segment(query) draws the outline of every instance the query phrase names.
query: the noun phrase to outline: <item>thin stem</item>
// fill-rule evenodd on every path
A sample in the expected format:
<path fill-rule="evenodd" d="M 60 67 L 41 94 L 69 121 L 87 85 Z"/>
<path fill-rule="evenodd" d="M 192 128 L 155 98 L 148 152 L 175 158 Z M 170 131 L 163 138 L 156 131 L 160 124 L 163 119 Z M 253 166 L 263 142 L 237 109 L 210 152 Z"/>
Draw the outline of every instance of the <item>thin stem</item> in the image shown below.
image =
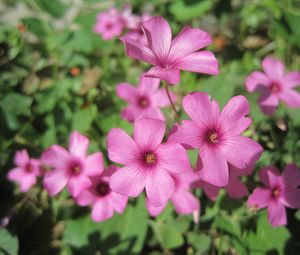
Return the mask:
<path fill-rule="evenodd" d="M 178 124 L 180 124 L 180 116 L 172 100 L 168 86 L 169 86 L 164 80 L 163 83 L 164 86 L 169 100 L 172 108 L 175 114 Z"/>

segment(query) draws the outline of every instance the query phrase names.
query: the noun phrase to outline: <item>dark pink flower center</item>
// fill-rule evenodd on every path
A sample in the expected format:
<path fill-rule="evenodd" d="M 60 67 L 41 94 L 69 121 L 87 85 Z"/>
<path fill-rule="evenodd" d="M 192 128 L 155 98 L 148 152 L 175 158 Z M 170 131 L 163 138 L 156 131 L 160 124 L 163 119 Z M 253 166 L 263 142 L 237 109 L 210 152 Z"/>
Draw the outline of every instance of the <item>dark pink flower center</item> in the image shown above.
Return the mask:
<path fill-rule="evenodd" d="M 275 82 L 272 82 L 270 85 L 270 89 L 272 93 L 277 93 L 281 91 L 281 87 L 279 83 Z"/>
<path fill-rule="evenodd" d="M 153 165 L 155 164 L 157 160 L 157 155 L 156 157 L 155 153 L 151 152 L 148 152 L 144 154 L 143 157 L 143 161 L 148 165 Z"/>
<path fill-rule="evenodd" d="M 281 191 L 279 187 L 277 187 L 273 189 L 272 192 L 272 197 L 274 198 L 278 198 L 280 195 Z"/>
<path fill-rule="evenodd" d="M 110 187 L 108 183 L 103 181 L 101 182 L 97 185 L 96 190 L 97 194 L 101 197 L 103 197 L 110 193 Z"/>
<path fill-rule="evenodd" d="M 107 23 L 105 26 L 106 29 L 109 30 L 111 29 L 113 25 L 111 24 L 113 23 Z"/>
<path fill-rule="evenodd" d="M 149 100 L 145 97 L 141 97 L 138 101 L 138 105 L 142 108 L 147 108 L 149 105 Z"/>
<path fill-rule="evenodd" d="M 25 167 L 25 171 L 29 173 L 33 172 L 33 167 L 29 162 Z"/>
<path fill-rule="evenodd" d="M 218 133 L 214 130 L 207 132 L 205 137 L 207 142 L 211 144 L 214 144 L 218 142 L 219 138 Z"/>
<path fill-rule="evenodd" d="M 71 162 L 69 165 L 69 171 L 71 175 L 77 175 L 81 173 L 83 169 L 81 162 L 80 162 L 76 160 L 76 161 Z"/>

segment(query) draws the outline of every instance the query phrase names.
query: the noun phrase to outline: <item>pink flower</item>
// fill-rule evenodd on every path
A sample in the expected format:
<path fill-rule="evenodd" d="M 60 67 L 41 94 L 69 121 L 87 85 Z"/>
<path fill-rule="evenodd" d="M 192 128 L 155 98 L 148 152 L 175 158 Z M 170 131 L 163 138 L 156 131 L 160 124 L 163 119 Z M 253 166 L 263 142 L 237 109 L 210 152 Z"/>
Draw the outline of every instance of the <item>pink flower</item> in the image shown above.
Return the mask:
<path fill-rule="evenodd" d="M 124 28 L 123 20 L 122 19 L 119 13 L 115 8 L 112 8 L 107 11 L 101 13 L 97 15 L 97 21 L 93 29 L 94 32 L 101 35 L 104 41 L 105 40 L 110 40 L 116 37 L 120 36 Z"/>
<path fill-rule="evenodd" d="M 182 173 L 172 174 L 172 177 L 175 183 L 175 190 L 170 199 L 173 204 L 175 209 L 178 214 L 191 214 L 195 212 L 199 212 L 200 208 L 200 204 L 198 200 L 192 193 L 190 190 L 190 185 L 197 179 L 197 175 L 191 170 L 187 171 L 183 171 Z M 164 203 L 162 206 L 156 207 L 146 198 L 146 206 L 151 216 L 155 217 L 161 213 L 164 209 L 167 206 L 168 202 Z"/>
<path fill-rule="evenodd" d="M 260 171 L 259 175 L 261 182 L 266 186 L 263 188 L 256 188 L 253 192 L 248 199 L 248 206 L 258 209 L 268 207 L 268 219 L 273 227 L 284 225 L 286 225 L 287 221 L 286 215 L 285 206 L 291 208 L 300 208 L 300 190 L 298 187 L 300 184 L 300 172 L 295 164 L 288 164 L 285 168 L 281 176 L 277 169 L 274 167 L 268 167 L 264 168 Z"/>
<path fill-rule="evenodd" d="M 147 197 L 154 206 L 161 206 L 169 199 L 174 192 L 175 188 L 175 183 L 170 173 L 176 173 L 181 172 L 189 168 L 189 161 L 185 149 L 179 144 L 161 143 L 165 133 L 165 123 L 160 120 L 148 118 L 138 119 L 134 124 L 134 140 L 121 129 L 115 128 L 109 132 L 107 141 L 108 153 L 110 160 L 125 166 L 112 175 L 110 182 L 111 189 L 116 192 L 123 195 L 137 197 L 145 187 Z"/>
<path fill-rule="evenodd" d="M 44 179 L 44 186 L 51 196 L 58 194 L 66 185 L 71 195 L 75 197 L 83 190 L 93 185 L 89 177 L 90 176 L 96 176 L 103 172 L 103 162 L 102 153 L 98 152 L 87 156 L 87 152 L 89 141 L 86 137 L 75 131 L 70 135 L 69 151 L 58 145 L 53 145 L 42 154 L 42 161 L 46 164 L 54 168 L 54 169 L 46 173 Z"/>
<path fill-rule="evenodd" d="M 247 176 L 251 174 L 253 170 L 253 167 L 249 167 L 245 169 L 238 169 L 230 165 L 229 166 L 229 179 L 228 183 L 224 188 L 227 192 L 228 196 L 234 199 L 238 199 L 247 196 L 248 192 L 248 190 L 246 186 L 238 177 L 243 176 Z M 215 201 L 221 188 L 222 187 L 214 186 L 201 180 L 199 181 L 192 186 L 195 187 L 201 187 L 207 196 L 213 201 Z"/>
<path fill-rule="evenodd" d="M 117 95 L 124 100 L 128 102 L 129 106 L 124 109 L 121 114 L 122 118 L 130 122 L 132 122 L 139 118 L 146 117 L 155 118 L 163 120 L 165 119 L 163 114 L 160 109 L 160 107 L 165 107 L 170 105 L 166 92 L 162 89 L 159 89 L 160 79 L 145 77 L 143 74 L 140 78 L 140 81 L 137 88 L 131 85 L 126 83 L 122 83 L 117 85 Z M 173 100 L 175 100 L 175 96 L 172 94 Z"/>
<path fill-rule="evenodd" d="M 245 82 L 246 89 L 250 92 L 260 91 L 261 95 L 258 100 L 262 112 L 268 115 L 272 115 L 275 111 L 279 103 L 279 101 L 283 101 L 288 107 L 293 108 L 300 108 L 300 93 L 293 89 L 300 85 L 300 72 L 295 71 L 285 74 L 285 67 L 282 62 L 271 57 L 267 56 L 262 62 L 262 67 L 264 72 L 255 71 L 248 76 Z"/>
<path fill-rule="evenodd" d="M 103 221 L 112 217 L 115 211 L 120 214 L 124 212 L 127 204 L 128 198 L 124 196 L 114 192 L 110 189 L 109 182 L 112 174 L 118 171 L 117 166 L 112 166 L 108 167 L 104 172 L 103 169 L 103 164 L 101 164 L 101 172 L 95 177 L 91 178 L 92 182 L 92 186 L 84 190 L 77 196 L 76 200 L 79 205 L 83 206 L 92 205 L 92 219 L 97 222 L 99 221 Z"/>
<path fill-rule="evenodd" d="M 8 178 L 10 181 L 14 181 L 18 183 L 20 186 L 20 191 L 23 192 L 27 192 L 35 183 L 36 185 L 36 177 L 41 175 L 40 166 L 41 164 L 39 160 L 29 158 L 28 152 L 26 150 L 22 150 L 16 152 L 14 163 L 15 163 L 16 167 L 10 170 L 8 174 Z"/>
<path fill-rule="evenodd" d="M 165 19 L 161 17 L 154 17 L 141 25 L 147 40 L 147 44 L 144 45 L 126 35 L 121 38 L 125 45 L 127 55 L 135 59 L 150 63 L 155 66 L 147 72 L 147 76 L 159 78 L 166 81 L 170 84 L 177 84 L 180 79 L 180 70 L 184 70 L 193 72 L 209 74 L 218 74 L 218 64 L 216 59 L 212 52 L 208 51 L 198 51 L 198 50 L 211 44 L 212 40 L 209 34 L 202 30 L 186 27 L 172 40 L 171 28 Z"/>
<path fill-rule="evenodd" d="M 263 151 L 262 147 L 255 141 L 247 137 L 241 136 L 241 133 L 246 130 L 251 123 L 251 119 L 247 116 L 249 113 L 249 104 L 247 100 L 244 96 L 235 96 L 226 104 L 222 112 L 220 113 L 218 102 L 211 100 L 207 93 L 195 92 L 184 97 L 183 102 L 183 108 L 192 120 L 184 120 L 183 125 L 175 126 L 173 132 L 170 136 L 168 141 L 174 142 L 178 142 L 189 148 L 196 148 L 200 149 L 199 153 L 202 163 L 200 174 L 202 180 L 216 186 L 227 186 L 229 178 L 228 163 L 239 169 L 244 169 L 253 164 L 259 158 Z"/>

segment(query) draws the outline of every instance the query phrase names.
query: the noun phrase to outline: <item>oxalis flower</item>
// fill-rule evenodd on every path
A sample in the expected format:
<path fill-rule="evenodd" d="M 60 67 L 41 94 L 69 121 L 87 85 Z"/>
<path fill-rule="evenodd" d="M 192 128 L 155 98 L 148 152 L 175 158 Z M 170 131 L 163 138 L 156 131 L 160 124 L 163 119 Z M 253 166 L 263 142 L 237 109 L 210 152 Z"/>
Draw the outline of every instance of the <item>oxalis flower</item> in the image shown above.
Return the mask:
<path fill-rule="evenodd" d="M 248 199 L 248 206 L 251 208 L 258 209 L 268 207 L 268 219 L 273 227 L 284 225 L 286 225 L 287 221 L 285 206 L 291 208 L 300 208 L 300 189 L 298 188 L 300 184 L 300 172 L 295 164 L 288 164 L 285 168 L 281 176 L 277 168 L 273 167 L 268 167 L 264 168 L 260 171 L 259 175 L 261 182 L 266 186 L 263 188 L 256 188 L 253 192 Z"/>
<path fill-rule="evenodd" d="M 116 89 L 118 97 L 119 97 L 128 102 L 129 106 L 124 109 L 121 114 L 122 118 L 130 122 L 132 122 L 139 118 L 146 117 L 154 118 L 164 120 L 164 116 L 159 107 L 165 107 L 170 105 L 167 95 L 165 90 L 159 88 L 160 80 L 156 78 L 151 78 L 141 75 L 139 83 L 137 87 L 135 87 L 127 83 L 118 84 Z M 173 102 L 175 99 L 175 95 L 171 94 Z"/>
<path fill-rule="evenodd" d="M 172 34 L 171 29 L 167 21 L 161 17 L 154 17 L 142 24 L 142 28 L 144 32 L 147 41 L 146 45 L 141 43 L 127 35 L 120 38 L 125 45 L 127 55 L 135 59 L 150 63 L 155 66 L 149 70 L 146 75 L 150 77 L 155 77 L 165 81 L 170 84 L 177 84 L 180 79 L 180 70 L 188 71 L 207 74 L 218 74 L 218 63 L 213 53 L 209 51 L 197 51 L 212 43 L 212 39 L 208 33 L 200 29 L 193 29 L 189 27 L 185 27 L 172 41 Z"/>
<path fill-rule="evenodd" d="M 20 150 L 22 151 L 17 151 L 15 157 L 14 162 L 16 166 L 16 167 L 10 170 L 7 177 L 10 181 L 14 181 L 18 183 L 20 186 L 20 191 L 23 192 L 27 192 L 36 182 L 36 178 L 41 175 L 41 171 L 40 168 L 41 164 L 40 160 L 35 159 L 31 159 L 28 154 L 27 150 Z"/>
<path fill-rule="evenodd" d="M 258 103 L 260 107 L 262 112 L 268 115 L 272 115 L 275 111 L 280 101 L 283 101 L 288 107 L 293 108 L 300 108 L 300 93 L 293 89 L 300 85 L 300 72 L 295 71 L 285 74 L 285 68 L 284 63 L 280 61 L 268 56 L 263 59 L 262 63 L 262 67 L 265 72 L 256 71 L 250 74 L 245 81 L 245 85 L 248 92 L 253 92 L 257 91 L 261 93 L 261 95 L 258 100 Z"/>
<path fill-rule="evenodd" d="M 75 197 L 83 190 L 93 185 L 89 177 L 90 176 L 98 176 L 102 171 L 103 162 L 102 153 L 98 152 L 87 156 L 87 150 L 89 145 L 89 141 L 86 137 L 75 131 L 70 135 L 69 151 L 58 145 L 53 145 L 42 154 L 42 161 L 54 169 L 45 174 L 44 181 L 44 186 L 51 196 L 58 194 L 66 185 L 71 195 Z"/>
<path fill-rule="evenodd" d="M 251 119 L 247 116 L 249 113 L 249 104 L 247 100 L 244 96 L 235 96 L 226 104 L 222 112 L 220 113 L 218 102 L 211 100 L 207 93 L 195 92 L 184 97 L 183 102 L 183 108 L 191 120 L 184 120 L 182 125 L 178 125 L 174 127 L 168 141 L 173 142 L 178 142 L 189 148 L 196 148 L 200 149 L 199 154 L 201 161 L 201 165 L 200 178 L 206 182 L 216 186 L 227 186 L 229 178 L 228 163 L 239 169 L 244 169 L 251 165 L 258 160 L 263 151 L 262 147 L 255 141 L 247 137 L 241 136 L 241 133 L 246 130 L 251 123 Z"/>
<path fill-rule="evenodd" d="M 83 206 L 92 205 L 92 214 L 91 216 L 93 220 L 97 222 L 106 220 L 112 217 L 115 211 L 120 214 L 123 213 L 126 207 L 128 199 L 127 197 L 114 192 L 110 188 L 109 183 L 111 175 L 119 169 L 115 166 L 110 166 L 105 171 L 102 164 L 101 166 L 101 171 L 98 175 L 91 178 L 92 186 L 84 190 L 77 196 L 76 201 L 79 205 Z"/>
<path fill-rule="evenodd" d="M 191 189 L 191 185 L 197 178 L 197 176 L 193 170 L 185 171 L 181 173 L 172 174 L 172 177 L 175 183 L 175 190 L 170 199 L 175 209 L 178 214 L 191 214 L 200 210 L 200 204 L 197 198 L 192 194 Z M 155 207 L 150 201 L 149 199 L 146 199 L 146 206 L 150 215 L 154 217 L 158 215 L 164 210 L 168 203 L 168 202 L 159 207 Z"/>
<path fill-rule="evenodd" d="M 184 148 L 179 144 L 161 143 L 165 133 L 165 123 L 160 120 L 148 118 L 144 118 L 134 122 L 134 132 L 133 139 L 121 129 L 115 128 L 109 132 L 107 142 L 108 153 L 110 160 L 125 166 L 111 176 L 110 185 L 112 190 L 122 195 L 135 197 L 139 195 L 145 187 L 147 197 L 154 206 L 161 206 L 169 199 L 174 192 L 175 188 L 175 184 L 173 179 L 171 173 L 181 172 L 189 168 L 189 162 L 187 154 Z"/>

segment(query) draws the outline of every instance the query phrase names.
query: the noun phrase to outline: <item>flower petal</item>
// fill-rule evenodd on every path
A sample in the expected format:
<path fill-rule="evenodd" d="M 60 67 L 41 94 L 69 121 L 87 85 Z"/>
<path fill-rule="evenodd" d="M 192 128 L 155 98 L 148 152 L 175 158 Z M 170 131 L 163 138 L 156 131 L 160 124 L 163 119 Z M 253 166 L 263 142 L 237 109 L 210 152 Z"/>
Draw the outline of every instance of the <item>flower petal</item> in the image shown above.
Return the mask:
<path fill-rule="evenodd" d="M 287 224 L 287 220 L 285 208 L 283 204 L 282 204 L 278 201 L 273 201 L 269 203 L 268 208 L 268 219 L 270 223 L 273 227 L 282 226 Z"/>
<path fill-rule="evenodd" d="M 77 156 L 81 158 L 84 158 L 86 155 L 89 144 L 89 142 L 88 138 L 80 134 L 79 132 L 75 131 L 73 132 L 72 133 L 70 137 L 69 147 L 69 151 L 72 156 L 73 155 Z"/>
<path fill-rule="evenodd" d="M 56 169 L 46 173 L 44 177 L 44 187 L 52 197 L 56 195 L 67 185 L 69 178 L 65 171 L 60 169 Z"/>
<path fill-rule="evenodd" d="M 146 198 L 146 207 L 150 215 L 150 216 L 155 217 L 159 215 L 165 208 L 167 206 L 168 202 L 167 202 L 162 205 L 157 207 L 152 204 L 148 198 Z"/>
<path fill-rule="evenodd" d="M 73 176 L 69 181 L 68 186 L 68 190 L 72 196 L 76 198 L 82 191 L 88 188 L 92 185 L 92 183 L 89 177 L 83 174 L 81 174 L 77 176 Z"/>
<path fill-rule="evenodd" d="M 171 200 L 174 206 L 177 213 L 180 214 L 191 214 L 195 211 L 199 210 L 200 206 L 200 204 L 197 198 L 190 192 L 186 190 L 187 191 L 176 192 L 172 195 Z"/>
<path fill-rule="evenodd" d="M 267 207 L 271 200 L 271 195 L 272 197 L 271 190 L 263 188 L 255 188 L 253 192 L 249 197 L 247 203 L 249 207 L 262 208 L 263 208 Z"/>
<path fill-rule="evenodd" d="M 137 93 L 136 88 L 131 85 L 127 83 L 121 83 L 117 85 L 116 90 L 117 96 L 122 99 L 130 103 L 135 104 L 137 99 Z"/>
<path fill-rule="evenodd" d="M 129 106 L 122 110 L 121 115 L 121 116 L 123 119 L 128 121 L 129 122 L 134 122 L 134 120 L 138 118 L 142 113 L 141 108 L 140 110 L 137 106 L 133 105 L 129 105 Z"/>
<path fill-rule="evenodd" d="M 84 162 L 84 172 L 89 176 L 94 176 L 102 174 L 104 169 L 103 158 L 102 153 L 100 152 L 96 153 L 94 153 L 86 157 L 85 161 Z"/>
<path fill-rule="evenodd" d="M 216 75 L 219 73 L 218 62 L 213 53 L 209 51 L 201 51 L 193 53 L 187 55 L 183 57 L 172 65 L 174 69 L 175 68 L 178 68 L 183 70 L 188 71 L 206 74 Z"/>
<path fill-rule="evenodd" d="M 165 107 L 170 105 L 170 102 L 166 92 L 165 89 L 159 89 L 152 95 L 152 99 L 155 106 L 158 107 Z M 170 93 L 173 104 L 176 100 L 176 96 L 171 91 Z"/>
<path fill-rule="evenodd" d="M 29 161 L 30 160 L 27 150 L 23 149 L 24 150 L 17 151 L 15 155 L 14 162 L 17 166 L 25 166 Z"/>
<path fill-rule="evenodd" d="M 300 171 L 296 165 L 297 164 L 288 164 L 284 169 L 282 176 L 283 176 L 284 182 L 286 186 L 290 187 L 295 188 L 299 186 L 300 186 Z"/>
<path fill-rule="evenodd" d="M 147 77 L 151 77 L 158 78 L 162 80 L 165 80 L 168 84 L 173 85 L 177 85 L 175 84 L 179 83 L 180 77 L 180 70 L 178 69 L 166 69 L 158 66 L 154 66 L 145 74 Z"/>
<path fill-rule="evenodd" d="M 245 86 L 248 92 L 260 91 L 265 89 L 269 84 L 269 80 L 267 76 L 263 73 L 258 71 L 254 71 L 256 72 L 253 72 L 247 77 L 245 82 Z"/>
<path fill-rule="evenodd" d="M 207 46 L 212 43 L 212 40 L 210 35 L 206 32 L 200 29 L 194 29 L 188 26 L 185 26 L 181 31 L 173 40 L 171 44 L 168 61 L 172 63 L 172 62 L 198 50 Z"/>
<path fill-rule="evenodd" d="M 41 157 L 41 158 L 44 163 L 53 167 L 56 168 L 64 169 L 65 168 L 70 156 L 69 155 L 69 154 L 65 149 L 60 146 L 56 145 L 53 145 L 45 151 L 43 153 Z"/>
<path fill-rule="evenodd" d="M 109 197 L 109 202 L 113 209 L 119 213 L 120 214 L 122 214 L 124 211 L 126 207 L 128 201 L 128 197 L 126 196 L 124 196 L 114 192 L 111 192 L 110 199 Z"/>
<path fill-rule="evenodd" d="M 218 195 L 219 191 L 221 188 L 217 186 L 212 185 L 208 183 L 203 182 L 202 186 L 205 193 L 207 197 L 213 201 L 215 201 Z"/>
<path fill-rule="evenodd" d="M 236 199 L 244 197 L 248 194 L 248 190 L 244 183 L 236 177 L 231 175 L 229 178 L 229 182 L 227 186 L 226 185 L 226 189 L 228 193 L 228 194 L 231 198 L 235 198 Z"/>
<path fill-rule="evenodd" d="M 242 169 L 249 167 L 249 166 L 254 164 L 260 157 L 263 151 L 263 149 L 260 144 L 253 140 L 247 137 L 239 136 L 232 136 L 228 138 L 227 138 L 219 147 L 228 162 L 237 168 Z"/>
<path fill-rule="evenodd" d="M 107 200 L 99 200 L 93 205 L 92 212 L 92 220 L 96 222 L 104 221 L 112 217 L 113 217 L 114 212 L 112 207 Z"/>
<path fill-rule="evenodd" d="M 262 168 L 259 172 L 259 176 L 260 180 L 266 187 L 270 187 L 271 188 L 276 186 L 277 185 L 280 178 L 280 174 L 277 168 L 272 166 Z"/>
<path fill-rule="evenodd" d="M 273 80 L 275 79 L 276 80 L 283 78 L 285 69 L 283 62 L 268 56 L 264 58 L 262 62 L 262 67 L 264 71 L 268 77 L 269 78 Z"/>
<path fill-rule="evenodd" d="M 281 99 L 288 107 L 293 108 L 299 108 L 300 106 L 300 93 L 296 91 L 287 89 L 288 90 L 283 91 L 283 92 L 278 94 L 279 99 Z"/>
<path fill-rule="evenodd" d="M 138 87 L 138 91 L 143 95 L 151 95 L 155 92 L 156 92 L 159 87 L 160 83 L 160 79 L 151 77 L 148 77 L 144 75 L 143 74 L 140 78 L 139 84 Z"/>
<path fill-rule="evenodd" d="M 242 133 L 244 131 L 250 126 L 252 121 L 249 117 L 245 116 L 248 115 L 250 111 L 250 106 L 248 100 L 243 96 L 235 96 L 226 104 L 220 116 L 220 120 L 222 127 L 228 133 L 235 134 L 233 135 L 238 135 Z"/>
<path fill-rule="evenodd" d="M 157 59 L 162 63 L 166 62 L 169 52 L 172 38 L 172 34 L 171 29 L 168 23 L 164 18 L 160 17 L 154 17 L 149 20 L 145 22 L 142 24 L 142 28 L 144 32 L 147 39 L 148 46 L 153 52 L 156 56 Z"/>
<path fill-rule="evenodd" d="M 130 164 L 130 163 L 135 161 L 138 148 L 136 144 L 132 138 L 126 133 L 121 129 L 117 128 L 112 128 L 108 134 L 107 139 L 107 147 L 109 159 L 117 163 L 123 164 L 125 165 Z"/>
<path fill-rule="evenodd" d="M 287 187 L 284 192 L 282 201 L 284 205 L 290 208 L 300 208 L 300 189 Z"/>
<path fill-rule="evenodd" d="M 160 120 L 149 118 L 141 118 L 143 119 L 136 120 L 134 124 L 134 139 L 137 144 L 144 150 L 155 150 L 156 147 L 161 143 L 164 136 L 166 127 L 164 122 Z"/>
<path fill-rule="evenodd" d="M 136 165 L 131 165 L 122 168 L 112 175 L 110 181 L 110 186 L 113 191 L 125 196 L 131 196 L 136 197 L 140 195 L 145 186 L 145 182 L 146 174 L 143 169 Z"/>
<path fill-rule="evenodd" d="M 93 195 L 90 191 L 86 189 L 87 190 L 83 190 L 76 198 L 76 203 L 81 206 L 85 206 L 93 204 L 96 200 L 97 199 L 95 195 Z"/>
<path fill-rule="evenodd" d="M 296 71 L 292 71 L 294 72 L 291 72 L 285 75 L 284 80 L 283 78 L 283 83 L 286 87 L 290 89 L 294 88 L 298 86 L 300 86 L 300 72 Z"/>
<path fill-rule="evenodd" d="M 259 106 L 260 104 L 261 111 L 267 115 L 272 115 L 275 111 L 279 103 L 277 96 L 273 94 L 266 92 L 265 92 L 259 97 L 258 102 Z"/>
<path fill-rule="evenodd" d="M 141 114 L 135 119 L 137 120 L 145 118 L 157 119 L 158 120 L 165 121 L 165 118 L 162 112 L 159 108 L 153 107 L 151 107 L 144 111 L 141 111 Z"/>

